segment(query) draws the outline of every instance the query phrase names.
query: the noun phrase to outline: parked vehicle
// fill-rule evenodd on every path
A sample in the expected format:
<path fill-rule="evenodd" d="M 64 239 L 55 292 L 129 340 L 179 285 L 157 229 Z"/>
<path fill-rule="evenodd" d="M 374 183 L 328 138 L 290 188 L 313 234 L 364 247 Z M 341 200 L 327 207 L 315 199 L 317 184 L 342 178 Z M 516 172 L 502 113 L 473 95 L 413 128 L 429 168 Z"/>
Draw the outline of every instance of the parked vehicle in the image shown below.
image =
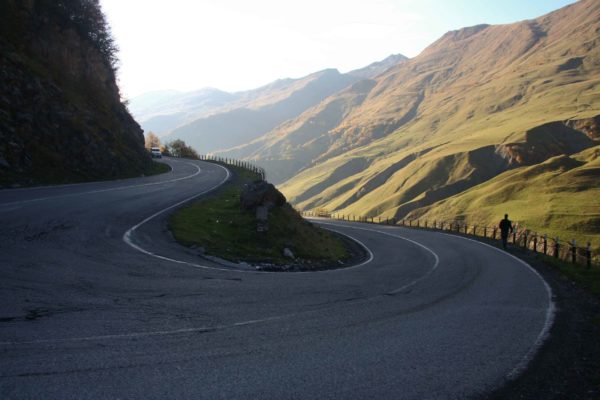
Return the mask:
<path fill-rule="evenodd" d="M 153 158 L 162 158 L 162 154 L 159 147 L 152 147 L 151 149 L 151 153 Z"/>

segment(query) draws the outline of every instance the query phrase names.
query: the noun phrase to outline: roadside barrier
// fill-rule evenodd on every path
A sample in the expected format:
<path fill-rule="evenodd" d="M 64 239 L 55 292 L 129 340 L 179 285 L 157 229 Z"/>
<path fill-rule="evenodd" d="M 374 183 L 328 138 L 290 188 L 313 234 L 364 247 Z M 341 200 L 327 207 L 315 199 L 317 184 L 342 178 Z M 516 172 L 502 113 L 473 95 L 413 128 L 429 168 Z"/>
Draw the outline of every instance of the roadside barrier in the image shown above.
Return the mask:
<path fill-rule="evenodd" d="M 199 160 L 219 163 L 234 166 L 245 169 L 258 175 L 262 181 L 266 180 L 266 173 L 264 169 L 253 164 L 247 161 L 244 161 L 231 158 L 218 157 L 211 155 L 199 155 Z"/>
<path fill-rule="evenodd" d="M 508 238 L 508 242 L 515 247 L 519 247 L 534 252 L 557 258 L 561 260 L 591 268 L 600 266 L 600 249 L 593 249 L 590 241 L 584 246 L 578 246 L 576 240 L 564 241 L 558 237 L 552 238 L 545 234 L 539 234 L 516 224 L 515 228 Z M 351 214 L 331 213 L 322 209 L 311 211 L 305 211 L 300 214 L 306 217 L 317 217 L 345 221 L 386 225 L 393 225 L 411 228 L 444 231 L 496 240 L 500 240 L 500 229 L 496 226 L 472 225 L 459 221 L 438 221 L 401 219 L 391 218 L 369 217 Z"/>

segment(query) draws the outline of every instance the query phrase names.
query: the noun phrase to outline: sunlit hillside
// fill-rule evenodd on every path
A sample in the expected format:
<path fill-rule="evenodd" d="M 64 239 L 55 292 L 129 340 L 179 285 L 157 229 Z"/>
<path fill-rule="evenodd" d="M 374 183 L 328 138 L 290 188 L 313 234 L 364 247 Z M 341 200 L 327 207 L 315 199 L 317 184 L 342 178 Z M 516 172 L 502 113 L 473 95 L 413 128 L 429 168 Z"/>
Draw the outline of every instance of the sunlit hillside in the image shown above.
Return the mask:
<path fill-rule="evenodd" d="M 585 0 L 534 20 L 499 26 L 481 25 L 447 33 L 417 57 L 401 64 L 378 77 L 364 100 L 333 128 L 327 126 L 315 139 L 319 144 L 310 156 L 311 160 L 299 173 L 280 187 L 299 209 L 324 208 L 333 211 L 374 216 L 440 215 L 443 209 L 447 218 L 460 217 L 467 205 L 457 206 L 455 202 L 479 200 L 480 207 L 488 210 L 488 215 L 477 215 L 483 220 L 510 207 L 510 196 L 481 198 L 471 193 L 477 185 L 517 173 L 527 166 L 546 165 L 550 174 L 561 175 L 561 164 L 542 164 L 553 157 L 585 154 L 586 173 L 595 178 L 576 182 L 566 179 L 554 181 L 567 192 L 577 186 L 577 196 L 548 195 L 543 219 L 523 214 L 519 218 L 528 221 L 539 220 L 539 228 L 575 230 L 559 222 L 559 205 L 570 199 L 575 209 L 585 199 L 590 202 L 598 188 L 597 152 L 580 153 L 599 144 L 599 131 L 596 116 L 600 115 L 600 53 L 598 49 L 600 1 Z M 583 222 L 585 227 L 577 231 L 591 234 L 599 228 L 587 222 L 600 216 L 598 209 L 586 209 L 585 213 L 572 212 L 570 226 Z M 538 192 L 533 190 L 513 191 L 513 195 L 531 199 L 532 205 Z M 465 197 L 454 197 L 453 208 L 439 202 L 462 193 Z M 540 174 L 536 185 L 542 185 L 543 178 Z M 269 158 L 257 152 L 256 159 Z"/>

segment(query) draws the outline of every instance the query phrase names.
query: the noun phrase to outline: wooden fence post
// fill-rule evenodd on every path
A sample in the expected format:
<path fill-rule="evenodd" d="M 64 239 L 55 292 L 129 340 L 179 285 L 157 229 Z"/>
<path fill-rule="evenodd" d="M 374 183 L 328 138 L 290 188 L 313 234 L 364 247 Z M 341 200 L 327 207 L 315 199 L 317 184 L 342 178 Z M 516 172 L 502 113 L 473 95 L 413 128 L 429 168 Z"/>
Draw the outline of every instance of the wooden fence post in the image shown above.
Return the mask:
<path fill-rule="evenodd" d="M 537 253 L 537 234 L 535 234 L 533 240 L 533 252 L 536 253 Z"/>
<path fill-rule="evenodd" d="M 544 235 L 543 250 L 543 254 L 546 255 L 547 255 L 547 234 Z"/>
<path fill-rule="evenodd" d="M 487 226 L 484 226 L 484 238 L 487 238 Z"/>

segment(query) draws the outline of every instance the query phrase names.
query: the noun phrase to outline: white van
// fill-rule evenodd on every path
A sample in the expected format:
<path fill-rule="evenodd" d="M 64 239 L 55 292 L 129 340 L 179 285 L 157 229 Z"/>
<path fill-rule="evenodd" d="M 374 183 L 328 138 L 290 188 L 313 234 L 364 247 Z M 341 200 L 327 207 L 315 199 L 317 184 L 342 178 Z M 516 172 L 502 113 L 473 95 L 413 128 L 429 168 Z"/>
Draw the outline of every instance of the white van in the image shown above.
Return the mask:
<path fill-rule="evenodd" d="M 151 154 L 153 158 L 162 158 L 162 154 L 159 147 L 152 147 L 151 150 Z"/>

